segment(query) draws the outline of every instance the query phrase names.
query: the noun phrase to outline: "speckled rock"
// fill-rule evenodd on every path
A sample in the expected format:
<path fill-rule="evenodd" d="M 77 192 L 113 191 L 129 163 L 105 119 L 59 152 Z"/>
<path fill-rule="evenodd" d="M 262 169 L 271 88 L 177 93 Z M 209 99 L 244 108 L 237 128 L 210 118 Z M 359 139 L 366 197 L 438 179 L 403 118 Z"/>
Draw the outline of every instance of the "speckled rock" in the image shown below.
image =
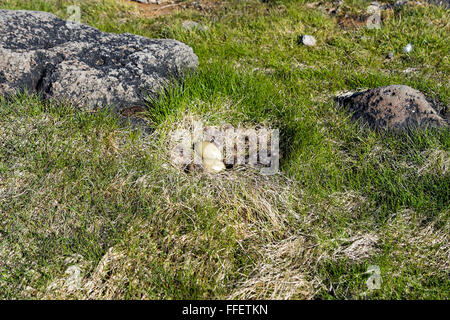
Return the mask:
<path fill-rule="evenodd" d="M 175 77 L 180 77 L 188 70 L 195 70 L 198 64 L 198 59 L 191 48 L 177 40 L 155 40 L 131 34 L 120 34 L 105 33 L 86 25 L 61 20 L 54 15 L 46 12 L 0 10 L 0 94 L 6 95 L 22 89 L 40 93 L 43 97 L 75 102 L 89 110 L 104 106 L 110 106 L 117 111 L 138 106 L 145 106 L 146 98 L 154 96 Z"/>
<path fill-rule="evenodd" d="M 416 127 L 431 127 L 446 126 L 447 122 L 439 114 L 433 107 L 433 102 L 429 101 L 422 93 L 408 86 L 402 85 L 389 85 L 391 86 L 380 87 L 361 92 L 356 93 L 338 98 L 341 104 L 349 108 L 353 113 L 353 119 L 361 119 L 373 128 L 399 130 Z"/>

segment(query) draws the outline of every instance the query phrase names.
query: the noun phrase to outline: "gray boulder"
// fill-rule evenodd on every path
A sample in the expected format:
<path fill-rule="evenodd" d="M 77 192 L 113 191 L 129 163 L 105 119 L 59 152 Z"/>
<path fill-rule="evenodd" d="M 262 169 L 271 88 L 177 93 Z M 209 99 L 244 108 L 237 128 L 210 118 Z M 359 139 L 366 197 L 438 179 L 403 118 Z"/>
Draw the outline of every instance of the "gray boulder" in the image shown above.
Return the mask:
<path fill-rule="evenodd" d="M 439 114 L 434 108 L 434 103 L 426 98 L 422 93 L 408 86 L 402 85 L 388 85 L 390 86 L 380 87 L 344 96 L 338 97 L 338 101 L 352 111 L 354 119 L 360 119 L 367 123 L 370 127 L 378 129 L 384 129 L 401 130 L 406 128 L 423 127 L 433 127 L 446 126 L 447 122 Z"/>
<path fill-rule="evenodd" d="M 156 40 L 130 34 L 119 34 L 105 33 L 86 25 L 62 20 L 52 14 L 44 12 L 0 10 L 0 94 L 7 95 L 23 89 L 41 94 L 45 98 L 49 98 L 77 103 L 87 109 L 109 106 L 118 111 L 133 107 L 144 106 L 148 97 L 156 97 L 161 90 L 188 71 L 197 69 L 198 59 L 190 47 L 176 40 Z"/>

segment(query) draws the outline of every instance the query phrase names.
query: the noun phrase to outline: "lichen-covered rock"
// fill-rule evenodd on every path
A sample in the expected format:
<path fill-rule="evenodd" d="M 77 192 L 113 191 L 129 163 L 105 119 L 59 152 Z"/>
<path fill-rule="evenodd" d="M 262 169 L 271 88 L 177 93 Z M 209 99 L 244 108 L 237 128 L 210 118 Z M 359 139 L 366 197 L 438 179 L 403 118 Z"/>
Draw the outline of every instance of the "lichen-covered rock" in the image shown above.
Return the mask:
<path fill-rule="evenodd" d="M 156 40 L 130 34 L 119 34 L 105 33 L 89 26 L 59 19 L 55 15 L 45 12 L 0 10 L 0 94 L 5 95 L 24 89 L 42 94 L 44 98 L 52 98 L 76 103 L 88 109 L 106 106 L 113 107 L 116 111 L 138 106 L 144 106 L 147 98 L 156 96 L 160 90 L 175 78 L 181 76 L 185 71 L 196 69 L 199 60 L 190 47 L 176 40 Z"/>
<path fill-rule="evenodd" d="M 376 88 L 337 98 L 341 104 L 349 108 L 353 113 L 353 119 L 361 119 L 373 128 L 399 130 L 407 128 L 422 127 L 436 127 L 448 125 L 446 122 L 433 107 L 433 102 L 429 101 L 422 93 L 408 86 L 402 85 L 390 85 Z"/>

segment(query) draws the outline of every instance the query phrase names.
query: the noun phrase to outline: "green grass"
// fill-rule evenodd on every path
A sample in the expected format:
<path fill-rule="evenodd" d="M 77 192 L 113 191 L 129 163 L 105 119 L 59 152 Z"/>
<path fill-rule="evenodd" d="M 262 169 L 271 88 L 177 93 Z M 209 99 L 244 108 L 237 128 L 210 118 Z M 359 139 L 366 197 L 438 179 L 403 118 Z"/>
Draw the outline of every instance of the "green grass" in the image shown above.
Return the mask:
<path fill-rule="evenodd" d="M 307 7 L 308 1 L 230 1 L 209 11 L 188 10 L 155 18 L 138 17 L 133 6 L 110 0 L 76 2 L 82 7 L 82 21 L 107 32 L 129 32 L 153 38 L 173 38 L 192 46 L 200 61 L 199 71 L 149 105 L 148 121 L 152 135 L 125 125 L 108 113 L 85 113 L 69 106 L 42 101 L 33 95 L 21 94 L 0 104 L 0 298 L 199 299 L 235 298 L 326 299 L 449 299 L 450 129 L 380 134 L 353 122 L 348 112 L 338 107 L 333 99 L 337 92 L 391 84 L 406 84 L 418 89 L 445 106 L 449 106 L 449 11 L 432 5 L 406 6 L 393 12 L 378 30 L 343 27 L 337 23 L 341 16 L 362 13 L 369 1 L 347 1 L 338 17 L 329 16 L 325 7 Z M 170 130 L 187 125 L 192 118 L 211 125 L 228 123 L 250 127 L 262 124 L 281 130 L 281 174 L 265 178 L 250 168 L 229 171 L 216 177 L 201 173 L 187 174 L 169 164 L 167 147 Z M 70 1 L 38 1 L 0 0 L 0 8 L 45 10 L 67 19 Z M 369 265 L 379 265 L 383 283 L 379 290 L 367 290 L 365 272 Z M 80 289 L 68 290 L 66 269 L 75 264 L 83 271 Z M 207 32 L 182 30 L 181 23 L 189 18 L 208 26 Z M 319 42 L 314 49 L 297 44 L 298 35 L 313 34 Z M 415 49 L 407 55 L 401 49 L 410 42 Z M 392 61 L 384 59 L 388 51 L 396 53 Z M 411 73 L 402 72 L 409 68 L 417 68 Z"/>

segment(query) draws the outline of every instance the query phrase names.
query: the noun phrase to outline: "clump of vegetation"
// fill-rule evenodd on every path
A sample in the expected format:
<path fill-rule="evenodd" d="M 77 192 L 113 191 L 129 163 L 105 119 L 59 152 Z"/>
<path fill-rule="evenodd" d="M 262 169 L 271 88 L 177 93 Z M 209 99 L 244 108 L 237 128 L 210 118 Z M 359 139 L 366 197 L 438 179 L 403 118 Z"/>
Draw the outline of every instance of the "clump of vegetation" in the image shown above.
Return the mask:
<path fill-rule="evenodd" d="M 125 125 L 108 112 L 85 113 L 70 105 L 45 101 L 26 93 L 0 100 L 0 298 L 195 299 L 240 298 L 251 299 L 366 299 L 449 299 L 449 295 L 450 129 L 398 133 L 376 132 L 353 122 L 349 113 L 335 104 L 336 93 L 391 84 L 408 84 L 445 106 L 449 105 L 448 10 L 432 5 L 406 5 L 383 15 L 382 28 L 374 29 L 342 23 L 343 18 L 365 13 L 361 2 L 346 1 L 336 16 L 330 4 L 301 1 L 227 1 L 227 6 L 207 6 L 207 11 L 194 7 L 157 16 L 139 15 L 139 7 L 125 0 L 79 1 L 82 22 L 108 32 L 129 32 L 153 38 L 174 38 L 192 46 L 200 61 L 199 71 L 152 102 L 145 117 L 152 133 Z M 258 125 L 281 129 L 281 173 L 266 177 L 250 167 L 227 169 L 215 176 L 204 172 L 187 173 L 169 164 L 168 133 L 192 116 L 207 124 Z M 67 19 L 70 1 L 40 1 L 0 0 L 0 8 L 45 10 Z M 380 289 L 370 290 L 367 285 L 369 265 L 378 265 L 382 281 Z M 315 47 L 303 47 L 296 42 L 300 34 L 311 34 L 318 40 Z M 208 27 L 205 31 L 182 29 L 183 21 L 194 20 Z M 414 46 L 410 53 L 401 51 L 408 42 Z M 386 59 L 386 53 L 393 51 L 393 59 Z"/>

